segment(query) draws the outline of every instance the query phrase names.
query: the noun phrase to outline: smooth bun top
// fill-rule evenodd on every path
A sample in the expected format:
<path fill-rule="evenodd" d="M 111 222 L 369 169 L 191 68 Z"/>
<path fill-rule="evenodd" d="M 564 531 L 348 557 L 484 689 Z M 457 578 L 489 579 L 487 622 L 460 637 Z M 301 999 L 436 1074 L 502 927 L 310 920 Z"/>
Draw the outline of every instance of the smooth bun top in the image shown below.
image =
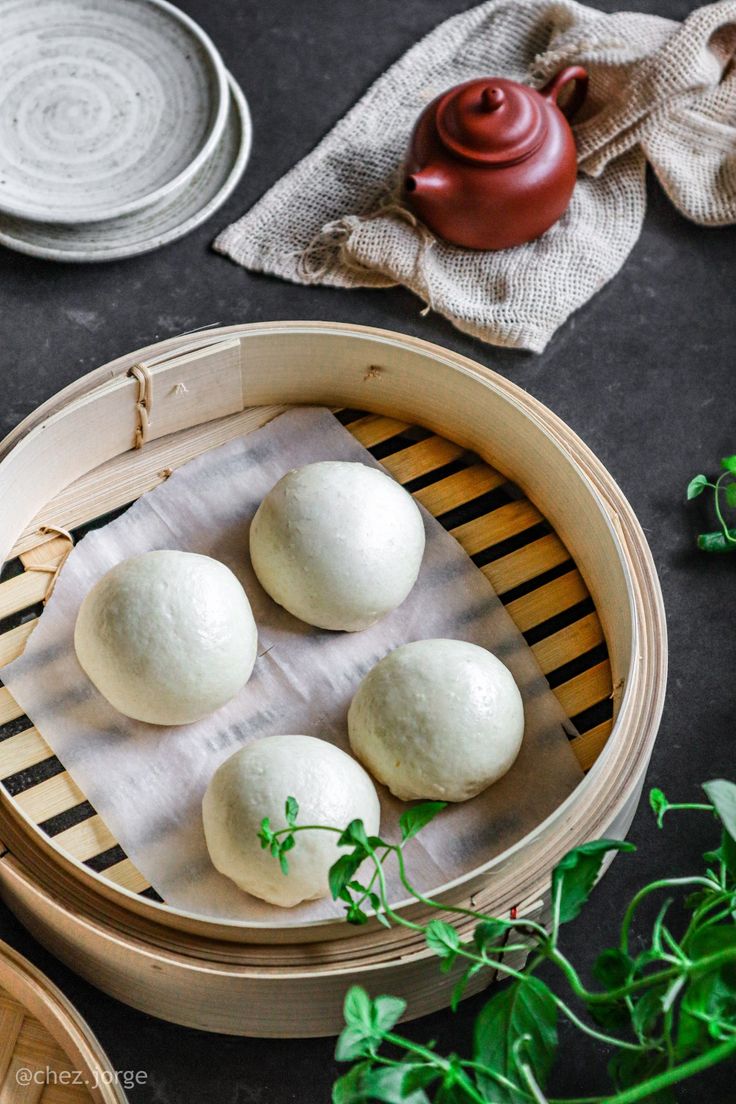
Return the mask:
<path fill-rule="evenodd" d="M 207 845 L 215 867 L 245 891 L 284 908 L 329 895 L 328 871 L 344 850 L 338 847 L 336 834 L 317 830 L 297 833 L 295 847 L 288 853 L 289 871 L 285 877 L 277 861 L 260 844 L 258 833 L 262 819 L 267 816 L 274 831 L 286 826 L 285 805 L 288 796 L 296 797 L 299 807 L 298 823 L 343 827 L 356 818 L 362 819 L 369 835 L 376 835 L 380 824 L 380 807 L 375 788 L 366 771 L 349 755 L 327 741 L 304 735 L 275 735 L 255 741 L 236 752 L 217 769 L 204 796 L 203 817 Z"/>
<path fill-rule="evenodd" d="M 360 463 L 336 461 L 317 462 L 287 473 L 264 498 L 252 522 L 249 545 L 254 569 L 264 589 L 279 604 L 305 622 L 326 629 L 356 631 L 367 628 L 404 601 L 416 581 L 424 552 L 425 536 L 422 515 L 410 495 L 390 477 L 379 470 Z"/>
<path fill-rule="evenodd" d="M 206 556 L 175 550 L 147 552 L 119 563 L 98 581 L 82 601 L 75 627 L 74 645 L 80 665 L 103 696 L 122 714 L 153 724 L 172 725 L 191 723 L 209 714 L 233 697 L 249 679 L 256 658 L 257 632 L 250 605 L 241 584 L 227 566 Z"/>
<path fill-rule="evenodd" d="M 428 639 L 400 646 L 378 662 L 361 682 L 347 715 L 351 748 L 368 770 L 402 800 L 427 799 L 462 801 L 475 796 L 508 771 L 520 750 L 524 727 L 523 701 L 511 673 L 492 653 L 472 643 L 446 639 Z"/>

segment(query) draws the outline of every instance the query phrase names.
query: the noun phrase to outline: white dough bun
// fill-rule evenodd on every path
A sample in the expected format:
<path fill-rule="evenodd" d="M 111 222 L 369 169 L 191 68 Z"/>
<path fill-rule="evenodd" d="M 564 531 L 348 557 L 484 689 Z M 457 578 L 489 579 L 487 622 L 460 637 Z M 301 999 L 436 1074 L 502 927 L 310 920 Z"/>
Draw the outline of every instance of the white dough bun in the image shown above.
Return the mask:
<path fill-rule="evenodd" d="M 238 579 L 226 565 L 207 556 L 175 550 L 157 550 L 126 559 L 107 572 L 85 596 L 76 619 L 74 642 L 79 663 L 94 685 L 116 710 L 134 719 L 157 725 L 182 725 L 202 719 L 229 701 L 249 679 L 256 659 L 257 632 L 249 601 Z"/>
<path fill-rule="evenodd" d="M 296 833 L 296 846 L 287 853 L 289 869 L 285 876 L 277 859 L 261 847 L 258 834 L 263 818 L 268 816 L 272 830 L 286 828 L 285 803 L 291 795 L 299 802 L 298 824 L 313 824 L 344 828 L 355 818 L 363 819 L 368 836 L 379 833 L 380 807 L 374 784 L 363 768 L 350 756 L 327 741 L 305 735 L 275 735 L 255 741 L 238 750 L 216 770 L 203 799 L 203 820 L 207 845 L 214 866 L 243 890 L 270 903 L 288 908 L 329 895 L 328 871 L 345 850 L 337 846 L 337 834 L 315 830 Z"/>
<path fill-rule="evenodd" d="M 362 680 L 347 715 L 351 749 L 375 778 L 386 784 L 394 795 L 403 800 L 430 799 L 457 802 L 472 798 L 503 776 L 512 765 L 520 749 L 525 725 L 522 699 L 511 672 L 492 653 L 475 644 L 451 639 L 428 639 L 400 646 L 379 661 Z"/>
<path fill-rule="evenodd" d="M 425 536 L 422 514 L 409 494 L 392 478 L 379 470 L 357 462 L 323 461 L 288 472 L 264 498 L 255 515 L 250 529 L 250 550 L 253 567 L 260 582 L 270 597 L 294 616 L 314 626 L 334 630 L 359 631 L 370 626 L 403 602 L 416 582 L 424 552 Z"/>

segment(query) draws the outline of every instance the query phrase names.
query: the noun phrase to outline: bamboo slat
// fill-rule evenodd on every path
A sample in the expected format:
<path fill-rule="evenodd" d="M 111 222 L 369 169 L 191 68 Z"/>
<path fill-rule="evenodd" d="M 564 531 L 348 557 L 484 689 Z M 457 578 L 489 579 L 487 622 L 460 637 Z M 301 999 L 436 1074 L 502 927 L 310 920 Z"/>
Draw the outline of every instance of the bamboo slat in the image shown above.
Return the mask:
<path fill-rule="evenodd" d="M 607 661 L 599 664 L 555 688 L 555 693 L 569 717 L 573 717 L 601 701 L 610 697 L 612 693 L 612 686 L 610 666 Z"/>
<path fill-rule="evenodd" d="M 408 424 L 393 418 L 379 415 L 367 415 L 350 423 L 350 432 L 364 447 L 370 448 L 404 432 L 410 428 Z"/>
<path fill-rule="evenodd" d="M 549 534 L 518 550 L 482 566 L 481 570 L 491 583 L 497 593 L 501 596 L 541 575 L 556 568 L 570 560 L 570 554 L 556 535 Z"/>
<path fill-rule="evenodd" d="M 549 674 L 603 643 L 603 634 L 597 614 L 589 614 L 578 621 L 561 629 L 531 647 L 543 672 Z"/>
<path fill-rule="evenodd" d="M 414 492 L 413 497 L 436 517 L 466 504 L 501 485 L 505 481 L 502 476 L 486 465 L 482 464 L 473 464 L 468 467 Z"/>
<path fill-rule="evenodd" d="M 30 571 L 16 576 L 0 584 L 0 620 L 42 601 L 48 588 L 48 576 L 45 572 Z"/>
<path fill-rule="evenodd" d="M 148 888 L 149 884 L 147 881 L 130 860 L 127 858 L 108 868 L 105 872 L 105 878 L 135 893 L 140 893 Z"/>
<path fill-rule="evenodd" d="M 8 631 L 0 636 L 0 668 L 8 664 L 22 654 L 27 640 L 36 624 L 36 617 Z"/>
<path fill-rule="evenodd" d="M 68 773 L 63 772 L 45 780 L 17 794 L 13 800 L 32 821 L 39 823 L 74 808 L 85 800 L 84 795 Z"/>
<path fill-rule="evenodd" d="M 0 686 L 0 727 L 14 720 L 23 715 L 23 711 L 15 701 L 6 687 Z"/>
<path fill-rule="evenodd" d="M 519 629 L 523 632 L 535 627 L 558 613 L 564 612 L 589 597 L 588 591 L 578 571 L 573 570 L 508 603 L 506 609 Z"/>
<path fill-rule="evenodd" d="M 52 753 L 46 742 L 35 727 L 31 727 L 7 739 L 2 744 L 2 755 L 0 759 L 0 769 L 4 778 L 29 768 L 49 758 Z"/>
<path fill-rule="evenodd" d="M 438 469 L 458 459 L 465 450 L 455 443 L 436 437 L 430 437 L 383 458 L 381 463 L 400 483 L 407 483 Z"/>
<path fill-rule="evenodd" d="M 76 859 L 83 862 L 95 857 L 115 846 L 117 841 L 107 826 L 97 813 L 54 836 L 54 843 Z"/>
<path fill-rule="evenodd" d="M 583 733 L 571 741 L 571 746 L 577 758 L 582 770 L 587 771 L 593 766 L 604 747 L 611 733 L 613 721 L 609 719 Z"/>
<path fill-rule="evenodd" d="M 506 539 L 517 535 L 524 530 L 542 522 L 542 514 L 527 500 L 517 500 L 500 507 L 492 513 L 460 525 L 451 531 L 468 555 L 472 556 L 484 551 Z"/>

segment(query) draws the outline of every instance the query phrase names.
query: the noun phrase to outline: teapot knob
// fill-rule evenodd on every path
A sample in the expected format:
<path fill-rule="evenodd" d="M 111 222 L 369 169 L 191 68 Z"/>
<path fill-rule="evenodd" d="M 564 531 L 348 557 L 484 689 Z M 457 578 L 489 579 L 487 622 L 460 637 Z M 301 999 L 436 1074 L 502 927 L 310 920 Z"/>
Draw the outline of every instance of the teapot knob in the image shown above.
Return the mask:
<path fill-rule="evenodd" d="M 496 111 L 504 102 L 506 97 L 502 89 L 498 87 L 490 86 L 484 87 L 481 97 L 482 108 L 487 111 Z"/>

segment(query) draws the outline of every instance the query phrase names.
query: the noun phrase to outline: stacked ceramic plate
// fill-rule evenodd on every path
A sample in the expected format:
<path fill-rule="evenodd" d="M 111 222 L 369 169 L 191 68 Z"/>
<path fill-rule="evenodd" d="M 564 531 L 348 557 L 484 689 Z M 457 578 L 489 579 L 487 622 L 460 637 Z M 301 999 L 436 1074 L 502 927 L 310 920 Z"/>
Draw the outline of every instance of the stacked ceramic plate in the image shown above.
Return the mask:
<path fill-rule="evenodd" d="M 164 0 L 0 0 L 0 243 L 35 256 L 66 261 L 104 261 L 144 253 L 184 235 L 208 218 L 229 196 L 245 168 L 251 145 L 251 125 L 246 101 L 210 39 L 194 21 Z"/>

